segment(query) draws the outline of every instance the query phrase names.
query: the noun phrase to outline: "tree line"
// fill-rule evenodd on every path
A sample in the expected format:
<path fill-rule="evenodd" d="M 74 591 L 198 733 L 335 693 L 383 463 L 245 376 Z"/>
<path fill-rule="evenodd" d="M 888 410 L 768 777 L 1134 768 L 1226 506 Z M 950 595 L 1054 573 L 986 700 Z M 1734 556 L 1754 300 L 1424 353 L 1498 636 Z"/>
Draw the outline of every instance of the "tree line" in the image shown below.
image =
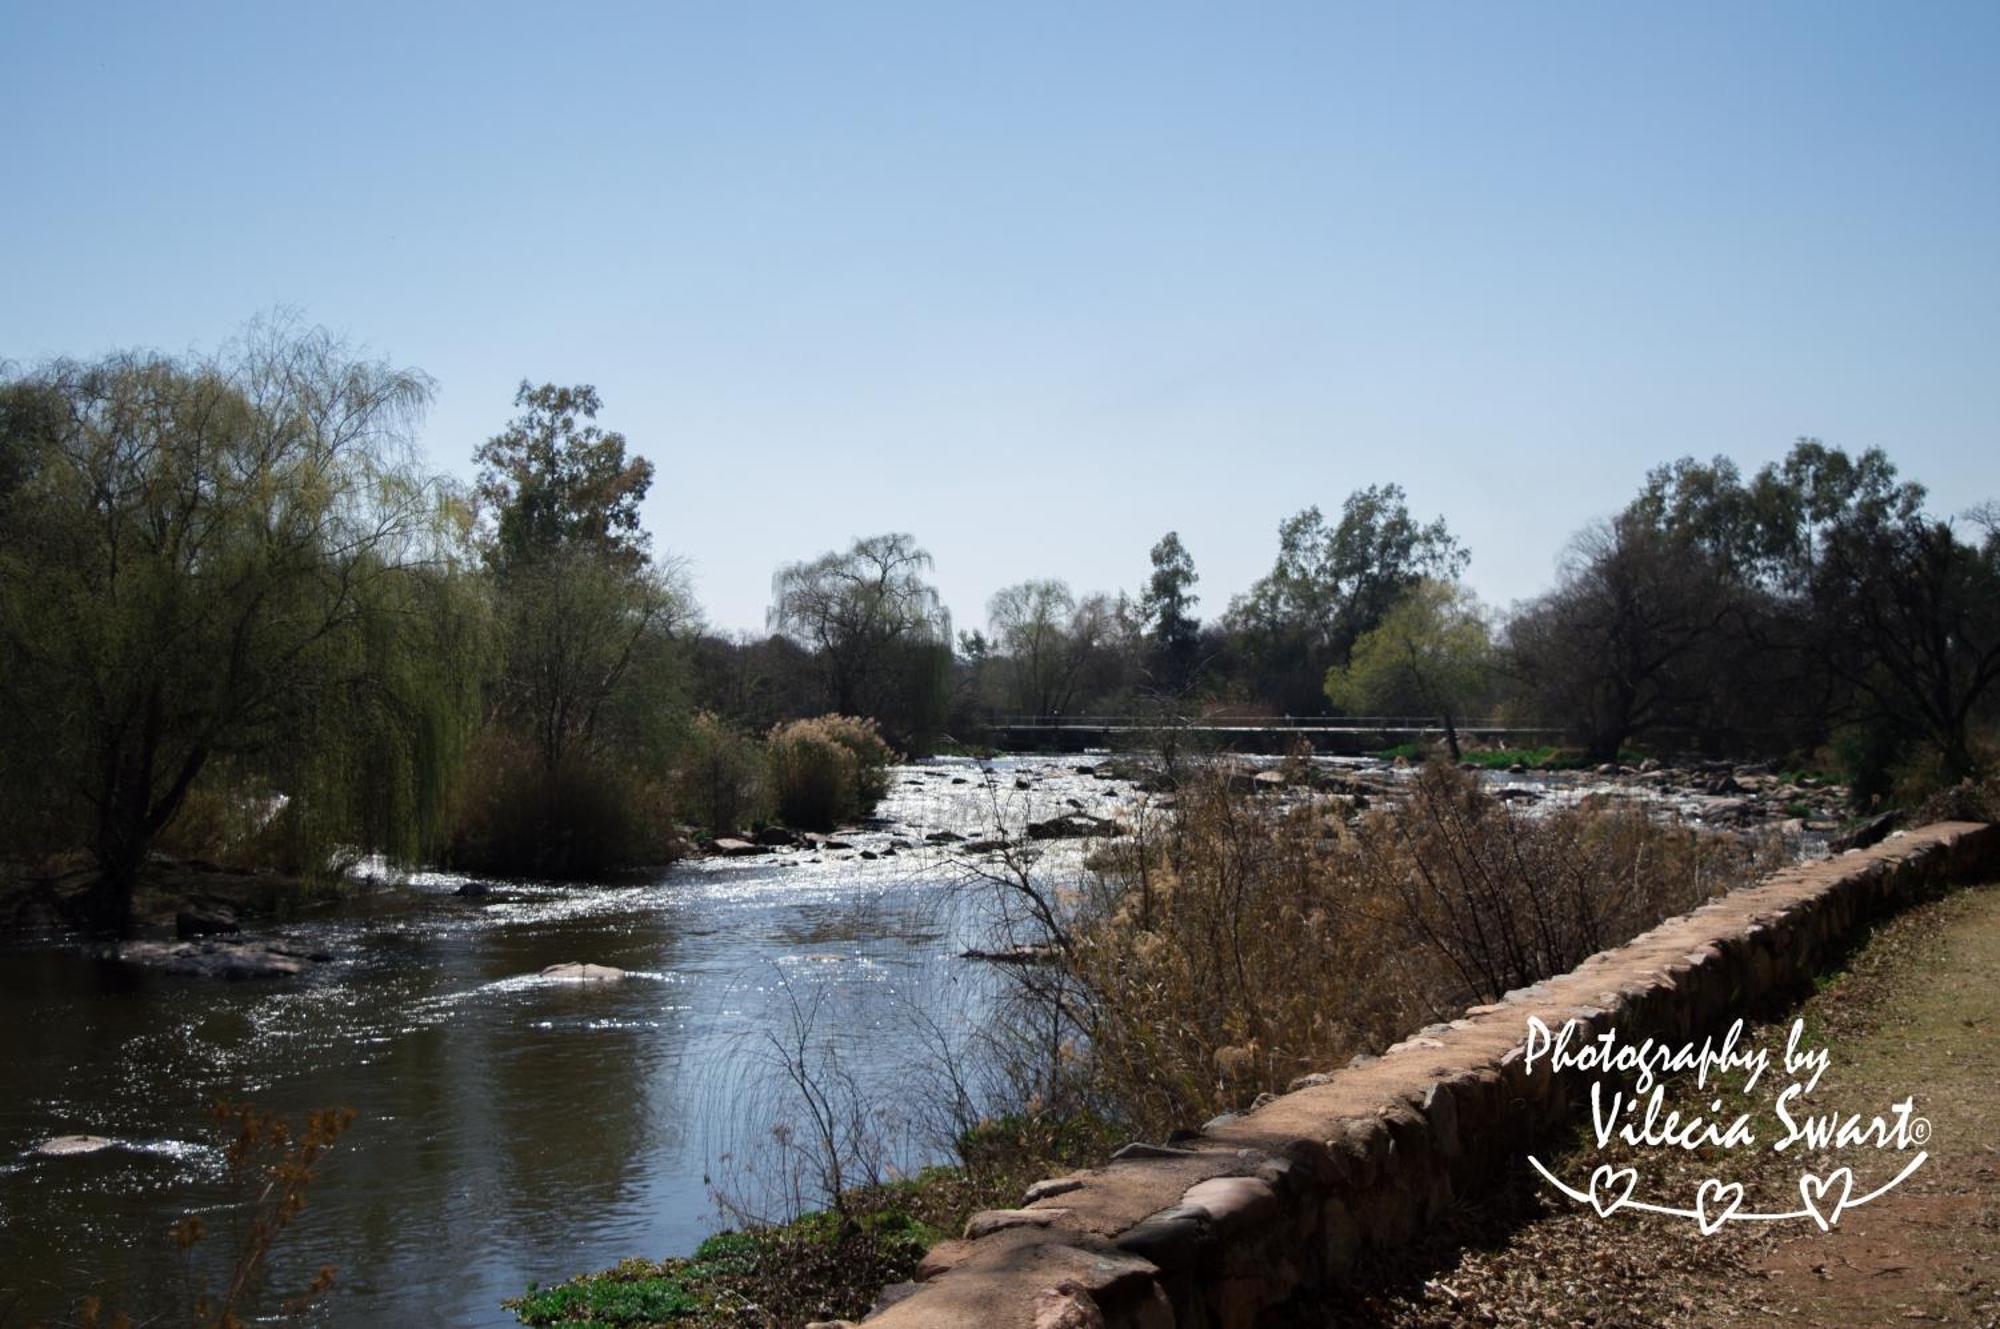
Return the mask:
<path fill-rule="evenodd" d="M 1204 620 L 1193 554 L 1169 531 L 1137 568 L 1139 590 L 1079 593 L 1058 577 L 1029 578 L 995 593 L 981 625 L 954 631 L 925 550 L 909 533 L 876 534 L 776 569 L 766 632 L 731 636 L 706 630 L 679 562 L 656 551 L 639 515 L 655 466 L 596 420 L 604 405 L 593 387 L 522 383 L 511 419 L 477 451 L 473 486 L 424 471 L 412 442 L 435 385 L 420 371 L 369 358 L 323 330 L 265 323 L 206 358 L 123 353 L 0 375 L 0 780 L 0 853 L 17 860 L 81 852 L 95 871 L 84 908 L 96 926 L 122 929 L 149 856 L 218 844 L 298 872 L 365 852 L 500 871 L 583 876 L 670 855 L 678 820 L 721 833 L 765 816 L 835 817 L 873 786 L 885 753 L 977 740 L 1000 714 L 1435 714 L 1456 749 L 1458 721 L 1480 714 L 1560 727 L 1594 760 L 1630 750 L 1779 756 L 1840 766 L 1864 800 L 1974 775 L 1988 760 L 2000 675 L 2000 508 L 1941 515 L 1878 449 L 1850 454 L 1810 439 L 1750 476 L 1725 457 L 1659 466 L 1622 510 L 1577 535 L 1550 590 L 1503 613 L 1480 603 L 1461 581 L 1472 556 L 1441 518 L 1420 521 L 1394 483 L 1358 487 L 1331 518 L 1314 505 L 1281 522 L 1271 571 Z"/>

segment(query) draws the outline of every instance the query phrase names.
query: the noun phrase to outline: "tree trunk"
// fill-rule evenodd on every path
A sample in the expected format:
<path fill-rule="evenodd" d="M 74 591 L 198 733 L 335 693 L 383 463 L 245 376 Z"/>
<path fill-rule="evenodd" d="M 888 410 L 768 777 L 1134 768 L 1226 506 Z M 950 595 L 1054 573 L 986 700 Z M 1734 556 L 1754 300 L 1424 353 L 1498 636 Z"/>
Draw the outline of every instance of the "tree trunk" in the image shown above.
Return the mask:
<path fill-rule="evenodd" d="M 1447 709 L 1442 716 L 1443 726 L 1450 760 L 1455 764 L 1461 760 L 1461 749 L 1452 714 Z"/>
<path fill-rule="evenodd" d="M 133 901 L 140 869 L 146 855 L 145 846 L 133 843 L 133 837 L 121 836 L 112 844 L 101 843 L 95 854 L 99 874 L 83 897 L 81 922 L 88 930 L 105 936 L 122 938 L 130 934 L 133 922 Z"/>
<path fill-rule="evenodd" d="M 84 923 L 92 931 L 119 937 L 129 935 L 133 922 L 133 899 L 141 871 L 159 834 L 178 813 L 206 761 L 207 748 L 196 747 L 184 757 L 171 784 L 156 801 L 153 797 L 154 753 L 149 745 L 133 757 L 116 752 L 106 761 L 107 778 L 100 804 L 93 855 L 99 875 L 83 899 Z"/>

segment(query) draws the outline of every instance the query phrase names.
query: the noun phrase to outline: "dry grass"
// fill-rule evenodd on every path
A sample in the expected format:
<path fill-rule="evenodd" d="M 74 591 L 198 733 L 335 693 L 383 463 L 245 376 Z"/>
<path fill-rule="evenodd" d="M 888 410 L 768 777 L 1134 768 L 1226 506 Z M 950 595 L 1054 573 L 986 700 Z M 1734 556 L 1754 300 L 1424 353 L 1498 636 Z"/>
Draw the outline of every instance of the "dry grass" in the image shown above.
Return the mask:
<path fill-rule="evenodd" d="M 1580 808 L 1534 817 L 1513 813 L 1454 767 L 1436 763 L 1414 778 L 1407 799 L 1348 823 L 1331 801 L 1276 805 L 1214 775 L 1198 775 L 1180 787 L 1176 817 L 1135 837 L 1093 889 L 1083 892 L 1070 943 L 1074 969 L 1087 991 L 1087 1073 L 1117 1116 L 1158 1137 L 1400 1038 L 1416 1027 L 1556 972 L 1759 874 L 1772 860 L 1747 840 L 1654 821 L 1633 808 Z"/>

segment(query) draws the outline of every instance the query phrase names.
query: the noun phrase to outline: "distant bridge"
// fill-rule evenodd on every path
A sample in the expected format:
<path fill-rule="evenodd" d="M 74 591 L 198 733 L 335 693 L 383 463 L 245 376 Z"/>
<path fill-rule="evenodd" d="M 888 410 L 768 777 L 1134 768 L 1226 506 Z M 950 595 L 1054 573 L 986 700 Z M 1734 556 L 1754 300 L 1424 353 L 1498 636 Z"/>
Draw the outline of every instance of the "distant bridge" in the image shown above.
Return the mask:
<path fill-rule="evenodd" d="M 1384 716 L 1148 717 L 1125 715 L 1014 716 L 995 717 L 987 727 L 996 745 L 1005 748 L 1050 748 L 1069 750 L 1142 741 L 1172 735 L 1208 737 L 1232 745 L 1282 748 L 1301 737 L 1319 750 L 1343 753 L 1372 751 L 1405 743 L 1441 741 L 1445 731 L 1438 716 Z M 1498 742 L 1505 745 L 1541 743 L 1562 736 L 1561 728 L 1522 726 L 1495 719 L 1474 719 L 1453 724 L 1462 742 Z"/>

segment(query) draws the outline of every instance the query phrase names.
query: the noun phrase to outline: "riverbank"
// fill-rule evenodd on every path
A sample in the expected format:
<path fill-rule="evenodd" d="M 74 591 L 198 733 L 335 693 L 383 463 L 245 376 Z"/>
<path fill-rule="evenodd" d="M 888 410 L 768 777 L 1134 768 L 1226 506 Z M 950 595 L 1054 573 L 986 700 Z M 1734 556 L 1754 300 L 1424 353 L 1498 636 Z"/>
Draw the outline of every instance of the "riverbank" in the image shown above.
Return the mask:
<path fill-rule="evenodd" d="M 1641 799 L 1695 825 L 1770 831 L 1838 849 L 1872 842 L 1895 824 L 1894 818 L 1855 817 L 1844 785 L 1823 773 L 1782 769 L 1777 762 L 1671 761 L 1634 757 L 1630 762 L 1590 764 L 1572 749 L 1467 749 L 1459 765 L 1481 774 L 1501 797 L 1517 805 L 1564 806 L 1587 800 Z M 143 873 L 135 902 L 136 934 L 147 939 L 225 935 L 290 922 L 395 874 L 349 870 L 312 876 L 156 856 Z M 605 881 L 642 880 L 680 861 L 802 855 L 805 861 L 869 861 L 946 844 L 961 856 L 998 853 L 1005 838 L 991 833 L 950 840 L 924 839 L 933 832 L 872 814 L 829 832 L 800 831 L 772 821 L 714 835 L 679 826 L 669 863 L 611 873 Z M 1198 759 L 1223 764 L 1243 787 L 1280 796 L 1331 796 L 1345 800 L 1350 815 L 1394 797 L 1423 755 L 1413 748 L 1388 749 L 1374 758 L 1260 758 L 1223 755 Z M 0 943 L 62 939 L 92 874 L 86 858 L 79 855 L 36 869 L 0 862 Z M 1098 788 L 1132 787 L 1170 807 L 1174 776 L 1158 759 L 1142 754 L 1043 755 L 1006 758 L 1005 796 L 1028 795 L 1052 779 L 1085 775 Z M 994 758 L 986 754 L 929 761 L 896 769 L 902 787 L 923 788 L 932 780 L 970 787 L 995 779 Z M 1091 828 L 1052 821 L 1038 838 L 1088 837 Z M 495 879 L 456 873 L 467 895 L 481 895 Z M 1086 810 L 1073 798 L 1047 809 L 1056 818 Z"/>

